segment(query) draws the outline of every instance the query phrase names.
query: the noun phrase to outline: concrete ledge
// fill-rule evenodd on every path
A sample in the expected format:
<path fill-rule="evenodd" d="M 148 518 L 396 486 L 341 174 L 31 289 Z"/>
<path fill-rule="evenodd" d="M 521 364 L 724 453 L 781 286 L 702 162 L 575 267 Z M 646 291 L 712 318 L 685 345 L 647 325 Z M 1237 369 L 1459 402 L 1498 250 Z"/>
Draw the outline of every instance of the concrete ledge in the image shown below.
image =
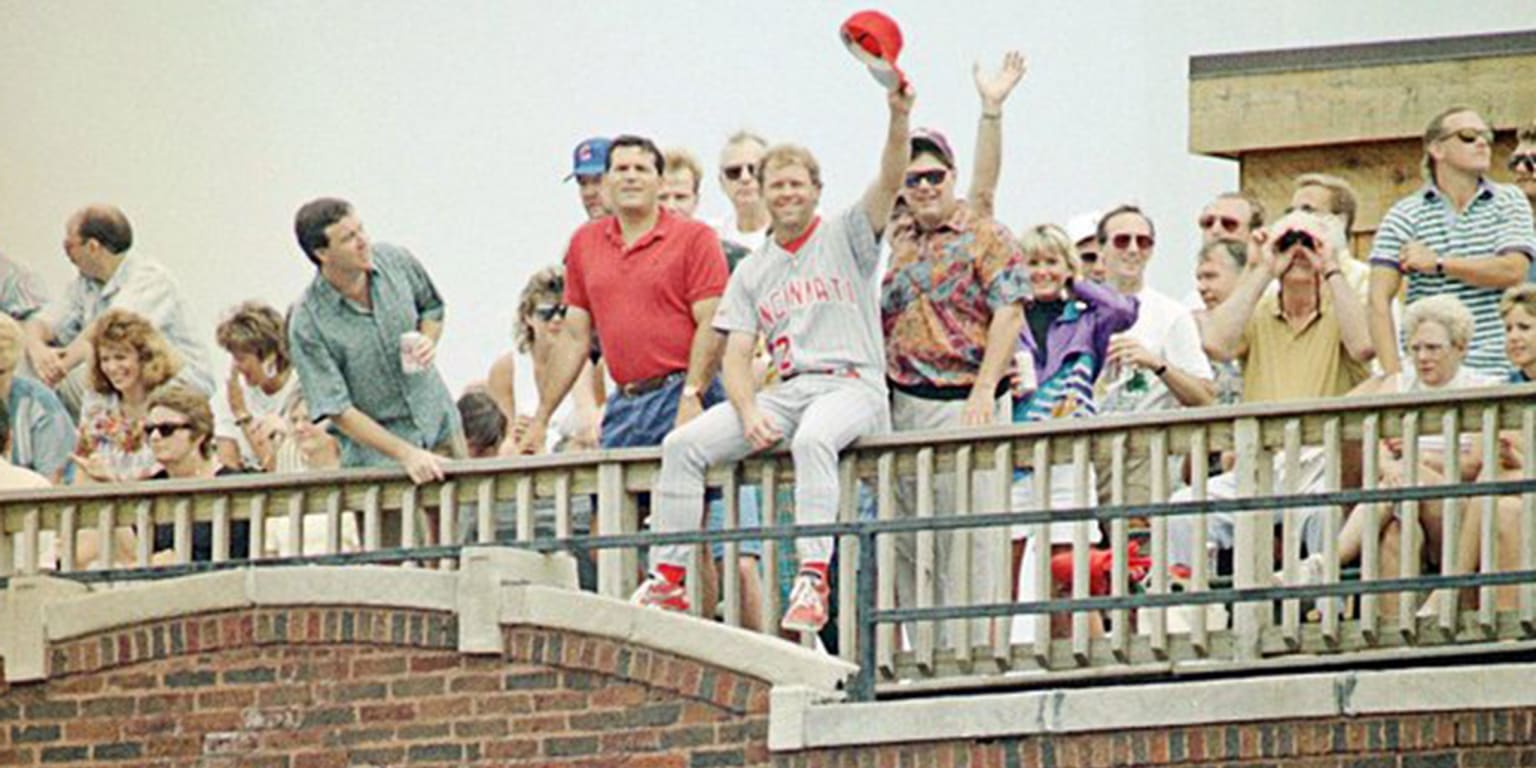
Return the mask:
<path fill-rule="evenodd" d="M 247 574 L 240 569 L 188 576 L 129 586 L 51 603 L 43 612 L 49 641 L 70 639 L 117 627 L 194 614 L 247 607 L 252 604 L 247 591 Z"/>
<path fill-rule="evenodd" d="M 853 704 L 818 702 L 786 689 L 782 698 L 776 693 L 770 715 L 769 748 L 775 751 L 911 742 L 940 741 L 1263 721 L 1347 717 L 1368 714 L 1455 711 L 1536 706 L 1536 664 L 1509 664 L 1489 666 L 1327 673 L 1230 680 L 1114 686 Z"/>
<path fill-rule="evenodd" d="M 764 680 L 774 687 L 782 685 L 800 686 L 831 693 L 858 669 L 855 665 L 761 634 L 659 610 L 638 607 L 612 598 L 539 586 L 519 586 L 506 589 L 501 616 L 502 624 L 539 626 L 572 631 L 634 643 L 731 670 Z"/>
<path fill-rule="evenodd" d="M 305 566 L 276 568 L 252 568 L 242 572 L 248 579 L 248 595 L 252 605 L 261 606 L 349 605 L 402 608 L 454 612 L 456 605 L 457 573 L 385 566 Z"/>

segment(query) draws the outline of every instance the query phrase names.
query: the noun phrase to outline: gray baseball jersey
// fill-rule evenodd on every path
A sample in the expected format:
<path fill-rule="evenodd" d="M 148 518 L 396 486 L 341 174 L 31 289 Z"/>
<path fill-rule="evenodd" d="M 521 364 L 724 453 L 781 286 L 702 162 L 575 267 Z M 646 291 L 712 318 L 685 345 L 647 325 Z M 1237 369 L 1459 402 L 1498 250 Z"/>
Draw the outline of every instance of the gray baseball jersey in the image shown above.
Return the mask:
<path fill-rule="evenodd" d="M 879 243 L 862 204 L 856 204 L 835 218 L 821 220 L 795 254 L 787 251 L 771 238 L 738 266 L 730 279 L 713 323 L 716 329 L 726 332 L 762 333 L 775 366 L 781 376 L 855 370 L 860 379 L 884 391 L 884 347 L 881 334 L 878 283 Z"/>

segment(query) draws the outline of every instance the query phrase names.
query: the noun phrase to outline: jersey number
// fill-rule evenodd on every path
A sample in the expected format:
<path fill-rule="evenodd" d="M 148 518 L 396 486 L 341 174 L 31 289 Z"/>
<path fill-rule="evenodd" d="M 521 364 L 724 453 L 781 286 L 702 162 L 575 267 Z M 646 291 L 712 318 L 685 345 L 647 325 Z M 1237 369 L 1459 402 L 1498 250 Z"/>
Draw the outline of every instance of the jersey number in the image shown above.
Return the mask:
<path fill-rule="evenodd" d="M 769 342 L 770 353 L 776 361 L 776 366 L 780 376 L 789 375 L 794 370 L 790 358 L 790 339 L 786 336 L 781 336 L 773 339 Z"/>

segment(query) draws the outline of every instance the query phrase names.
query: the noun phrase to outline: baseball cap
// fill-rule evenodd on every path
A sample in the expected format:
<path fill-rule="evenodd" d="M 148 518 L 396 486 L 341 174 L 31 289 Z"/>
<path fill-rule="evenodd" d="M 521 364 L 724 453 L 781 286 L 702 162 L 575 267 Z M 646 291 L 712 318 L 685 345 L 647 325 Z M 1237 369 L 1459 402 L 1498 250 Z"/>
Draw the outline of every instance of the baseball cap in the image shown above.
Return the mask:
<path fill-rule="evenodd" d="M 852 14 L 840 27 L 840 35 L 846 47 L 860 61 L 865 63 L 871 73 L 880 84 L 889 90 L 894 90 L 907 82 L 905 75 L 897 64 L 897 58 L 903 46 L 903 38 L 899 27 L 893 19 L 880 11 L 866 10 Z"/>
<path fill-rule="evenodd" d="M 593 137 L 585 140 L 578 144 L 573 153 L 573 171 L 565 178 L 566 182 L 579 175 L 602 175 L 606 169 L 607 158 L 611 143 L 609 139 L 604 137 Z"/>
<path fill-rule="evenodd" d="M 952 170 L 955 166 L 954 154 L 946 137 L 939 131 L 926 128 L 918 128 L 911 133 L 910 140 L 911 156 L 916 157 L 919 153 L 927 152 L 938 156 L 945 166 Z"/>
<path fill-rule="evenodd" d="M 1086 239 L 1097 236 L 1097 227 L 1101 214 L 1097 211 L 1089 211 L 1074 216 L 1067 222 L 1066 231 L 1071 241 L 1074 245 Z"/>

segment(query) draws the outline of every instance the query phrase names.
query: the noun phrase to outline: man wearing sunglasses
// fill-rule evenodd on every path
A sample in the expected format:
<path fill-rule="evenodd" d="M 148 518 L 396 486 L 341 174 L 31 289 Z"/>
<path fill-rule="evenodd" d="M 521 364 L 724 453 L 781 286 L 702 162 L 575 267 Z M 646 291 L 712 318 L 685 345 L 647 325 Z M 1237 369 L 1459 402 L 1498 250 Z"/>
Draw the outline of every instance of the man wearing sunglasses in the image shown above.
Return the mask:
<path fill-rule="evenodd" d="M 956 158 L 944 134 L 923 128 L 911 133 L 902 193 L 906 208 L 890 222 L 890 255 L 881 290 L 882 327 L 885 341 L 885 376 L 891 389 L 891 419 L 895 431 L 920 431 L 1008 422 L 1011 409 L 1008 374 L 1024 320 L 1022 302 L 1030 290 L 1024 258 L 1012 234 L 990 216 L 1000 161 L 1002 105 L 1026 72 L 1022 54 L 1010 52 L 997 73 L 973 73 L 982 108 L 978 126 L 977 167 L 967 201 L 957 198 Z M 940 595 L 947 603 L 954 590 L 947 568 L 954 547 L 962 540 L 971 541 L 972 588 L 987 596 L 1000 541 L 985 532 L 940 534 L 936 568 Z M 898 602 L 914 605 L 917 588 L 915 535 L 896 537 Z M 953 479 L 946 477 L 936 483 L 935 514 L 956 515 Z M 974 484 L 982 513 L 1001 509 L 994 482 L 980 475 Z M 905 487 L 897 496 L 902 515 L 916 515 L 916 487 Z M 973 621 L 974 631 L 983 632 L 990 622 Z"/>
<path fill-rule="evenodd" d="M 1428 124 L 1423 138 L 1425 186 L 1394 204 L 1378 228 L 1370 258 L 1370 332 L 1385 373 L 1399 373 L 1402 367 L 1397 330 L 1390 309 L 1401 282 L 1407 278 L 1406 303 L 1412 303 L 1425 296 L 1449 293 L 1459 298 L 1474 316 L 1474 332 L 1464 363 L 1479 372 L 1504 379 L 1510 369 L 1503 353 L 1503 325 L 1497 309 L 1502 290 L 1525 281 L 1536 251 L 1531 204 L 1517 187 L 1491 182 L 1486 176 L 1491 164 L 1493 134 L 1480 114 L 1459 106 L 1438 114 Z"/>
<path fill-rule="evenodd" d="M 1225 192 L 1218 196 L 1203 208 L 1197 222 L 1202 238 L 1202 246 L 1217 241 L 1232 241 L 1246 244 L 1253 230 L 1263 226 L 1265 219 L 1265 209 L 1257 199 L 1240 192 Z"/>
<path fill-rule="evenodd" d="M 741 246 L 749 253 L 757 250 L 766 240 L 770 218 L 760 187 L 757 171 L 768 144 L 762 137 L 748 131 L 740 131 L 729 138 L 721 153 L 719 181 L 722 190 L 732 205 L 732 211 L 720 224 L 716 231 L 723 242 Z"/>

